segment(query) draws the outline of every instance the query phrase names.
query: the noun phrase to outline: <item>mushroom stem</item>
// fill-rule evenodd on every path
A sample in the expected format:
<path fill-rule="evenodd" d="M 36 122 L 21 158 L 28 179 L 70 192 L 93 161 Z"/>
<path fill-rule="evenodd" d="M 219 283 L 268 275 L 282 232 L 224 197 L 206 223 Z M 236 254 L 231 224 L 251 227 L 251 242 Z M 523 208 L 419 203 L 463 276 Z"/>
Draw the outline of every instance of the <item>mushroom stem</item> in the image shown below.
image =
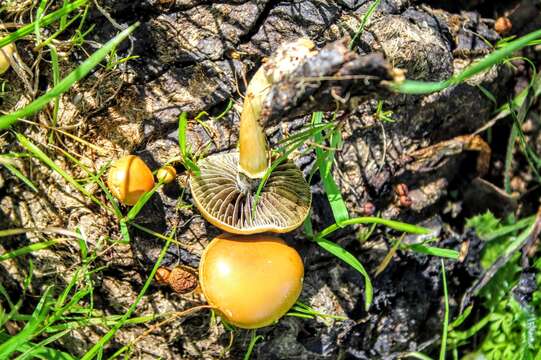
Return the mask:
<path fill-rule="evenodd" d="M 262 112 L 266 100 L 272 89 L 272 85 L 289 77 L 303 64 L 306 59 L 314 55 L 314 44 L 310 39 L 300 38 L 279 48 L 258 70 L 248 85 L 241 115 L 239 139 L 240 152 L 239 159 L 239 171 L 252 179 L 259 179 L 263 177 L 269 166 L 269 152 L 266 137 L 260 120 L 266 116 Z"/>
<path fill-rule="evenodd" d="M 239 136 L 239 168 L 240 172 L 251 178 L 262 178 L 266 171 L 269 165 L 269 157 L 267 140 L 263 129 L 259 121 L 264 100 L 270 91 L 271 85 L 270 79 L 266 75 L 264 68 L 261 66 L 249 83 L 243 105 L 243 109 L 241 114 Z"/>

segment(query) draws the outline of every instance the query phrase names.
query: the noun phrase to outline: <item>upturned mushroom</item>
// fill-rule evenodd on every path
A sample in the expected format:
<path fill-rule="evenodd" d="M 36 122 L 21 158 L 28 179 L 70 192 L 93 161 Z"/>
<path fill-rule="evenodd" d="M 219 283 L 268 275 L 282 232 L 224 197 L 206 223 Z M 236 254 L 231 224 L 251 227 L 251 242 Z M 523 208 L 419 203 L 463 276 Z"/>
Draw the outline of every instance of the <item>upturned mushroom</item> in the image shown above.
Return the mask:
<path fill-rule="evenodd" d="M 288 245 L 280 238 L 267 235 L 237 236 L 228 234 L 223 234 L 212 240 L 203 253 L 199 268 L 199 277 L 201 288 L 209 304 L 217 310 L 230 323 L 241 328 L 252 329 L 270 325 L 286 314 L 288 310 L 292 307 L 301 293 L 304 273 L 303 262 L 296 250 Z"/>
<path fill-rule="evenodd" d="M 154 178 L 151 171 L 142 159 L 134 155 L 129 155 L 115 161 L 112 165 L 108 175 L 107 184 L 112 194 L 121 202 L 126 205 L 135 205 L 141 196 L 145 193 L 151 190 L 154 186 Z"/>
<path fill-rule="evenodd" d="M 314 44 L 308 39 L 301 39 L 283 46 L 266 62 L 258 70 L 248 85 L 241 114 L 239 134 L 239 151 L 212 155 L 198 162 L 201 174 L 192 176 L 189 181 L 195 204 L 204 217 L 212 224 L 225 231 L 237 234 L 253 234 L 267 231 L 281 233 L 292 231 L 302 224 L 309 212 L 311 201 L 310 189 L 301 172 L 292 161 L 288 160 L 280 164 L 272 171 L 256 202 L 255 197 L 260 182 L 270 167 L 270 157 L 267 140 L 260 121 L 264 102 L 273 84 L 287 77 L 301 64 L 314 54 Z"/>

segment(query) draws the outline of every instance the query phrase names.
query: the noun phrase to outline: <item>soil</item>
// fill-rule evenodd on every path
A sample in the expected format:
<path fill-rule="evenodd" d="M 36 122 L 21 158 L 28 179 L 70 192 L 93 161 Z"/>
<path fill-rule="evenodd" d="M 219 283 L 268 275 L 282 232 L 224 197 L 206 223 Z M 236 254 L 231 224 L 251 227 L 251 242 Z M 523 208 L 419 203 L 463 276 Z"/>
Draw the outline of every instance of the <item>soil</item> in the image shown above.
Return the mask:
<path fill-rule="evenodd" d="M 302 36 L 312 39 L 319 48 L 342 45 L 353 37 L 372 1 L 271 0 L 214 2 L 194 0 L 99 0 L 90 12 L 88 21 L 96 25 L 84 46 L 61 54 L 62 75 L 69 73 L 83 58 L 127 25 L 139 21 L 142 25 L 118 51 L 123 56 L 130 54 L 138 57 L 109 70 L 101 67 L 62 96 L 57 127 L 96 146 L 92 148 L 60 132 L 55 138 L 57 146 L 70 152 L 95 173 L 114 158 L 131 153 L 141 156 L 154 170 L 178 155 L 178 116 L 186 110 L 191 120 L 205 110 L 204 124 L 192 120 L 186 137 L 193 152 L 201 156 L 236 148 L 239 113 L 245 81 L 279 45 Z M 368 208 L 381 216 L 427 226 L 438 239 L 437 246 L 465 251 L 462 261 L 445 261 L 452 318 L 468 288 L 482 275 L 479 264 L 480 240 L 464 228 L 465 217 L 489 209 L 501 215 L 514 211 L 530 214 L 528 205 L 519 207 L 515 198 L 504 196 L 491 183 L 501 186 L 502 161 L 505 151 L 507 125 L 494 125 L 492 149 L 473 145 L 470 135 L 493 119 L 494 104 L 481 89 L 489 90 L 500 105 L 525 86 L 529 70 L 520 60 L 514 69 L 500 64 L 466 82 L 427 96 L 392 94 L 374 84 L 363 88 L 360 81 L 322 83 L 309 94 L 297 89 L 278 106 L 271 107 L 265 125 L 271 145 L 301 129 L 310 119 L 310 112 L 337 110 L 331 89 L 343 91 L 337 113 L 344 145 L 337 151 L 334 175 L 352 217 L 365 215 Z M 300 300 L 323 313 L 347 316 L 345 321 L 286 317 L 276 325 L 257 331 L 263 338 L 254 349 L 254 359 L 396 359 L 409 351 L 437 351 L 443 316 L 441 259 L 399 250 L 383 273 L 373 276 L 374 300 L 370 310 L 365 312 L 363 280 L 359 273 L 310 242 L 300 229 L 283 237 L 300 251 L 305 264 L 305 284 Z M 403 70 L 409 80 L 442 81 L 488 53 L 501 36 L 494 29 L 494 19 L 506 13 L 514 24 L 509 34 L 522 35 L 541 23 L 539 12 L 512 12 L 519 2 L 461 1 L 449 5 L 447 1 L 383 0 L 357 40 L 356 62 Z M 0 228 L 23 227 L 81 229 L 93 249 L 101 249 L 94 265 L 104 269 L 93 274 L 95 308 L 107 315 L 124 313 L 140 291 L 165 242 L 135 228 L 130 228 L 131 244 L 107 245 L 121 238 L 118 220 L 83 197 L 57 174 L 35 160 L 19 162 L 40 190 L 35 194 L 4 169 L 0 167 Z M 192 206 L 186 183 L 187 170 L 177 164 L 178 180 L 161 188 L 138 215 L 137 223 L 162 234 L 173 233 L 175 238 L 161 265 L 171 269 L 178 265 L 197 268 L 202 250 L 220 231 L 206 222 Z M 212 323 L 209 311 L 201 311 L 176 320 L 152 332 L 135 343 L 132 356 L 140 359 L 242 358 L 250 339 L 250 332 L 237 331 L 231 346 L 228 332 L 221 323 Z M 67 243 L 1 263 L 0 280 L 9 293 L 20 294 L 31 260 L 34 270 L 29 296 L 37 296 L 51 283 L 63 289 L 81 258 L 73 245 Z M 47 58 L 37 59 L 32 43 L 20 40 L 17 51 L 25 67 L 4 75 L 12 91 L 1 98 L 0 110 L 7 112 L 28 103 L 52 81 Z M 359 227 L 347 227 L 329 237 L 354 254 L 373 275 L 398 234 L 380 228 L 367 241 L 360 241 Z M 205 302 L 198 290 L 183 294 L 154 282 L 134 315 L 179 311 Z M 62 348 L 76 356 L 83 354 L 107 330 L 97 326 L 74 331 L 60 340 Z M 335 222 L 317 172 L 311 183 L 313 197 L 312 218 L 315 231 Z M 106 357 L 147 330 L 143 325 L 123 327 L 104 353 Z M 56 147 L 48 146 L 46 153 L 77 179 L 85 179 L 87 174 L 68 160 Z M 45 127 L 22 124 L 15 127 L 44 149 L 50 132 Z M 39 235 L 14 236 L 1 244 L 4 252 L 41 240 Z M 315 164 L 315 155 L 295 153 L 293 159 L 306 175 Z M 0 137 L 1 152 L 22 151 L 9 132 Z M 392 123 L 376 118 L 377 99 L 383 100 L 383 109 L 392 111 Z M 512 186 L 517 194 L 526 193 L 527 175 L 517 177 Z M 87 190 L 104 202 L 108 201 L 98 186 L 89 186 Z M 409 201 L 403 202 L 395 189 L 405 183 Z M 48 125 L 49 107 L 33 121 Z M 8 9 L 4 23 L 25 15 Z M 214 120 L 233 100 L 233 108 L 221 118 Z M 405 236 L 404 243 L 419 241 L 417 236 Z M 534 140 L 540 129 L 533 127 L 528 135 Z M 524 164 L 515 163 L 513 170 L 518 175 Z M 38 76 L 29 65 L 45 69 Z M 316 71 L 326 64 L 323 60 L 312 68 Z M 32 300 L 22 306 L 31 312 Z M 483 202 L 471 194 L 482 194 Z"/>

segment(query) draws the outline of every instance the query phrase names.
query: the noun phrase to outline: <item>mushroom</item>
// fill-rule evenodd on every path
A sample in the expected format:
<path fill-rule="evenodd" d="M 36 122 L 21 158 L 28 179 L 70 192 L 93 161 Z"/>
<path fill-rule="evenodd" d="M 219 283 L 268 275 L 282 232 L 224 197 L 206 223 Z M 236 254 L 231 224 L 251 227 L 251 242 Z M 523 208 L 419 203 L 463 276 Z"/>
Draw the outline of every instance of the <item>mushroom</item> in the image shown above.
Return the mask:
<path fill-rule="evenodd" d="M 309 212 L 311 201 L 310 189 L 301 172 L 292 161 L 287 160 L 276 167 L 267 180 L 256 203 L 255 196 L 259 185 L 270 166 L 270 159 L 266 136 L 260 121 L 263 116 L 262 109 L 266 98 L 273 84 L 285 78 L 314 53 L 314 44 L 308 39 L 300 39 L 283 46 L 267 61 L 260 67 L 248 85 L 241 115 L 239 134 L 239 151 L 212 155 L 199 161 L 200 174 L 191 176 L 189 182 L 195 204 L 204 217 L 212 224 L 225 231 L 237 234 L 254 234 L 268 231 L 280 233 L 289 232 L 301 225 Z"/>
<path fill-rule="evenodd" d="M 2 74 L 6 72 L 9 68 L 11 63 L 11 59 L 16 50 L 14 43 L 10 43 L 10 44 L 3 46 L 5 47 L 0 48 L 0 74 Z"/>
<path fill-rule="evenodd" d="M 169 184 L 170 183 L 174 180 L 177 174 L 175 169 L 174 167 L 170 165 L 166 165 L 158 170 L 156 174 L 156 178 L 161 182 L 165 184 Z"/>
<path fill-rule="evenodd" d="M 112 194 L 121 202 L 126 205 L 135 205 L 141 196 L 145 193 L 151 190 L 154 186 L 154 178 L 151 171 L 142 159 L 134 155 L 129 155 L 115 161 L 112 165 L 108 175 L 107 184 Z"/>
<path fill-rule="evenodd" d="M 301 293 L 304 271 L 302 260 L 296 250 L 277 237 L 265 235 L 237 236 L 239 235 L 222 234 L 211 241 L 203 253 L 199 268 L 199 277 L 201 288 L 208 303 L 222 314 L 228 322 L 241 328 L 250 329 L 262 327 L 272 324 L 284 315 L 294 304 Z"/>

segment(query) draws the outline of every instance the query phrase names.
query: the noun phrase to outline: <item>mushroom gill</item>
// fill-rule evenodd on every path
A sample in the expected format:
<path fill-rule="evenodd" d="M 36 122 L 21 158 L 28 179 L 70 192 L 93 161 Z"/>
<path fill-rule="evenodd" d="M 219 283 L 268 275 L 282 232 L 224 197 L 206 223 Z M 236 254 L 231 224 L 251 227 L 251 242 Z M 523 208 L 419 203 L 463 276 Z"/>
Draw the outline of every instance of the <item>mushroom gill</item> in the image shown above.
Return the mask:
<path fill-rule="evenodd" d="M 301 171 L 289 160 L 278 165 L 271 174 L 261 192 L 259 198 L 256 203 L 254 199 L 259 182 L 249 178 L 238 172 L 239 152 L 228 153 L 209 156 L 198 163 L 201 171 L 199 176 L 195 175 L 190 178 L 190 185 L 196 206 L 208 221 L 222 230 L 237 234 L 253 234 L 267 231 L 281 233 L 289 232 L 301 225 L 308 214 L 311 204 L 311 196 L 310 187 L 306 182 Z M 256 204 L 254 213 L 252 206 Z"/>

